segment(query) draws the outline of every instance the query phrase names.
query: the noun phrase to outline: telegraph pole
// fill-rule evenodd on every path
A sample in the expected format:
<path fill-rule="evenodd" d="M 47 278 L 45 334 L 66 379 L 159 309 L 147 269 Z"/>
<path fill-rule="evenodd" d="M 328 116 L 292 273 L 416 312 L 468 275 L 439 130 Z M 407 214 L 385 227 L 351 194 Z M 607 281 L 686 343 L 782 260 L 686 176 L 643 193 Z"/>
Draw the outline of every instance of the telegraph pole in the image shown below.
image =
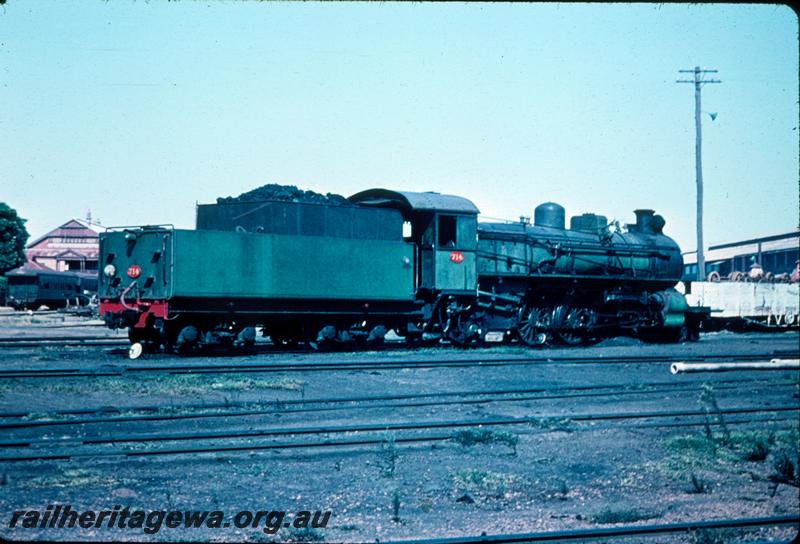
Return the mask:
<path fill-rule="evenodd" d="M 697 281 L 705 281 L 705 270 L 704 245 L 703 238 L 703 192 L 702 169 L 702 161 L 701 157 L 702 151 L 701 116 L 701 89 L 704 84 L 709 83 L 721 83 L 721 80 L 711 79 L 704 79 L 704 74 L 711 73 L 717 73 L 719 70 L 702 70 L 697 66 L 692 70 L 679 70 L 679 73 L 694 73 L 694 80 L 676 80 L 677 83 L 693 83 L 695 87 L 695 114 L 696 136 L 696 179 L 697 191 L 696 218 L 697 240 L 697 264 L 698 268 L 697 277 Z"/>

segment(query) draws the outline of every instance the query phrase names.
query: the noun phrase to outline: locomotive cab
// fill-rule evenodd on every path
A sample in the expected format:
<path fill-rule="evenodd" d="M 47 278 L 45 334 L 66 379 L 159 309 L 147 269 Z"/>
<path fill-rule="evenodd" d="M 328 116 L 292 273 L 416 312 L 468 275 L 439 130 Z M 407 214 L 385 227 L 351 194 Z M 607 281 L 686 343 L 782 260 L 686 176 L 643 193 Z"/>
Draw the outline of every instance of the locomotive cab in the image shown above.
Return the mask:
<path fill-rule="evenodd" d="M 372 189 L 350 196 L 349 201 L 364 206 L 399 209 L 410 230 L 406 239 L 414 244 L 414 267 L 415 287 L 422 298 L 430 298 L 436 294 L 474 295 L 477 289 L 477 215 L 479 211 L 471 201 L 461 197 L 430 192 L 421 193 L 392 191 L 383 189 Z"/>

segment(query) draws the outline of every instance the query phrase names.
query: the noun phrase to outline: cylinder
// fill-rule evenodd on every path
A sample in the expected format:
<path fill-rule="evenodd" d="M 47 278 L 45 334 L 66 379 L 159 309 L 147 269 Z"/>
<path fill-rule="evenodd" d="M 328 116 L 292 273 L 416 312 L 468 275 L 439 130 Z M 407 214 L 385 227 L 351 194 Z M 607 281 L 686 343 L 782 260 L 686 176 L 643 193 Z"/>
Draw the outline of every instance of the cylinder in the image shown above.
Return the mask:
<path fill-rule="evenodd" d="M 563 230 L 565 229 L 565 209 L 558 204 L 551 202 L 546 202 L 536 207 L 534 211 L 534 226 L 543 227 L 555 228 Z"/>

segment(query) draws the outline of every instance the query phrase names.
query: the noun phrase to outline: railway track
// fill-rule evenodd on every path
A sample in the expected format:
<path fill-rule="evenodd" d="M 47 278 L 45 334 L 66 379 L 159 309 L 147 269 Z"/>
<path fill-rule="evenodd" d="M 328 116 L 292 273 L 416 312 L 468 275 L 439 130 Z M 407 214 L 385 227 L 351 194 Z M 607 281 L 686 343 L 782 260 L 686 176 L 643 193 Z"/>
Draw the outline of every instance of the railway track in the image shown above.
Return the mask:
<path fill-rule="evenodd" d="M 42 335 L 38 336 L 6 336 L 0 337 L 0 348 L 80 347 L 85 346 L 127 347 L 130 343 L 127 336 L 92 335 L 78 336 L 67 336 Z M 219 358 L 244 355 L 267 354 L 299 355 L 316 353 L 319 351 L 306 347 L 289 349 L 275 345 L 267 341 L 259 341 L 253 347 L 243 350 L 211 349 L 201 354 L 206 357 Z M 410 347 L 402 340 L 386 341 L 380 349 L 390 352 L 397 351 L 414 350 L 414 347 Z M 92 327 L 105 327 L 101 324 L 61 324 L 41 326 L 36 328 L 49 329 L 58 329 Z M 446 343 L 426 349 L 447 349 L 452 346 Z M 783 353 L 791 354 L 795 352 L 784 350 L 776 350 L 773 356 L 779 356 Z M 165 357 L 182 359 L 183 357 L 160 353 L 159 357 Z M 120 349 L 118 354 L 127 354 L 126 350 Z M 356 349 L 350 353 L 359 353 Z"/>
<path fill-rule="evenodd" d="M 624 538 L 694 532 L 703 530 L 726 529 L 740 529 L 791 526 L 798 526 L 800 519 L 797 515 L 785 515 L 768 517 L 707 520 L 661 524 L 633 525 L 626 525 L 611 527 L 565 530 L 560 531 L 495 535 L 487 535 L 483 534 L 478 536 L 386 541 L 387 544 L 464 544 L 471 543 L 494 544 L 518 544 L 540 542 L 561 542 Z"/>
<path fill-rule="evenodd" d="M 49 367 L 33 369 L 10 369 L 0 371 L 0 379 L 25 378 L 41 379 L 46 378 L 115 377 L 126 375 L 161 374 L 205 374 L 238 373 L 307 372 L 406 369 L 482 367 L 560 365 L 657 364 L 664 364 L 678 361 L 693 362 L 746 362 L 759 361 L 773 357 L 800 357 L 800 352 L 774 351 L 764 355 L 659 356 L 589 357 L 550 357 L 538 356 L 491 357 L 463 357 L 450 359 L 432 358 L 400 360 L 346 361 L 299 363 L 292 362 L 177 365 L 173 364 L 105 365 L 94 367 L 79 367 L 67 368 Z"/>
<path fill-rule="evenodd" d="M 0 413 L 0 420 L 18 419 L 15 421 L 0 421 L 0 429 L 12 429 L 99 424 L 111 424 L 153 421 L 174 421 L 204 419 L 222 419 L 263 415 L 385 408 L 408 408 L 455 405 L 467 405 L 597 397 L 633 396 L 694 391 L 704 382 L 694 381 L 689 383 L 660 381 L 633 385 L 629 384 L 526 388 L 479 391 L 458 391 L 448 392 L 306 399 L 292 399 L 261 402 L 214 403 L 179 406 L 158 406 L 152 405 L 118 408 L 104 407 L 96 409 L 87 408 L 51 412 L 54 417 L 94 414 L 100 417 L 70 419 L 26 420 L 30 412 L 12 412 Z M 732 380 L 715 381 L 715 390 L 724 390 L 744 388 L 751 390 L 758 384 L 752 380 Z M 797 382 L 784 380 L 762 383 L 771 387 L 792 386 Z M 114 416 L 100 415 L 123 411 L 140 415 Z M 167 407 L 170 412 L 158 414 Z"/>
<path fill-rule="evenodd" d="M 124 346 L 129 344 L 128 338 L 115 338 L 107 336 L 53 337 L 8 337 L 0 339 L 0 348 L 33 348 L 56 347 L 105 346 L 111 347 Z M 62 326 L 66 328 L 70 326 Z"/>
<path fill-rule="evenodd" d="M 111 450 L 46 453 L 41 450 L 57 447 L 71 447 L 109 445 L 128 443 L 139 445 L 151 443 L 264 438 L 270 437 L 321 436 L 356 433 L 394 433 L 404 431 L 451 431 L 444 434 L 392 438 L 397 443 L 442 441 L 454 439 L 453 430 L 469 428 L 528 426 L 540 426 L 554 420 L 578 423 L 611 421 L 649 420 L 706 417 L 706 410 L 674 410 L 665 411 L 568 414 L 563 413 L 528 417 L 486 418 L 469 420 L 384 422 L 344 425 L 309 426 L 185 433 L 164 433 L 87 437 L 71 437 L 54 440 L 9 439 L 0 442 L 1 449 L 30 448 L 30 452 L 20 455 L 0 457 L 0 462 L 41 461 L 66 460 L 83 457 L 133 457 L 209 453 L 366 445 L 386 443 L 386 438 L 361 438 L 349 437 L 342 440 L 321 440 L 301 442 L 273 442 L 265 444 L 223 445 L 210 445 L 168 448 L 128 449 L 120 448 Z M 793 419 L 796 413 L 800 413 L 797 405 L 785 406 L 725 408 L 718 411 L 717 415 L 776 414 L 790 414 Z M 715 423 L 689 422 L 692 426 Z M 674 426 L 674 420 L 667 425 Z M 735 420 L 726 424 L 736 424 Z"/>

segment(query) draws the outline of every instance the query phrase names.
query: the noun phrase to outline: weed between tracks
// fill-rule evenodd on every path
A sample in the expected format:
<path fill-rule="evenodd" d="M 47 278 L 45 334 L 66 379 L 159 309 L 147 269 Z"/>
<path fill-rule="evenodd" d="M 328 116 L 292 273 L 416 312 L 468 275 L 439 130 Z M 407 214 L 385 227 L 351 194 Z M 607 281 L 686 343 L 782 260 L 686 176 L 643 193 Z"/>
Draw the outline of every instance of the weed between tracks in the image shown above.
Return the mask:
<path fill-rule="evenodd" d="M 55 474 L 43 476 L 38 476 L 25 480 L 24 487 L 51 489 L 56 488 L 69 488 L 92 487 L 102 486 L 103 487 L 115 487 L 125 482 L 110 474 L 90 469 L 64 469 Z"/>
<path fill-rule="evenodd" d="M 726 438 L 713 435 L 709 437 L 699 434 L 673 437 L 666 440 L 665 445 L 670 454 L 659 468 L 664 475 L 685 484 L 685 493 L 695 494 L 711 492 L 713 485 L 699 474 L 704 473 L 721 476 L 727 474 L 736 475 L 749 474 L 752 480 L 771 482 L 769 492 L 773 496 L 778 485 L 783 484 L 797 487 L 800 483 L 797 467 L 800 462 L 800 431 L 793 429 L 771 431 L 757 430 L 731 431 Z M 753 469 L 742 470 L 742 464 Z"/>
<path fill-rule="evenodd" d="M 393 514 L 392 519 L 395 523 L 399 523 L 401 521 L 400 516 L 400 512 L 401 504 L 400 495 L 398 490 L 394 490 L 392 500 L 392 510 Z"/>
<path fill-rule="evenodd" d="M 691 473 L 690 476 L 691 487 L 687 489 L 687 493 L 694 494 L 702 494 L 708 492 L 709 490 L 707 483 L 693 473 Z"/>
<path fill-rule="evenodd" d="M 659 515 L 654 513 L 631 509 L 620 509 L 606 508 L 591 516 L 589 520 L 597 524 L 610 524 L 629 523 L 659 517 Z"/>
<path fill-rule="evenodd" d="M 671 462 L 689 467 L 694 467 L 723 462 L 735 463 L 740 461 L 757 462 L 765 461 L 771 453 L 777 453 L 783 451 L 800 449 L 800 432 L 796 429 L 771 431 L 755 430 L 733 431 L 729 433 L 727 440 L 718 438 L 714 435 L 710 438 L 698 434 L 673 437 L 666 440 L 665 445 L 672 454 Z"/>
<path fill-rule="evenodd" d="M 558 417 L 542 417 L 530 423 L 531 426 L 535 428 L 552 431 L 571 432 L 574 430 L 572 426 L 574 422 L 570 419 L 565 417 L 560 418 Z"/>
<path fill-rule="evenodd" d="M 382 452 L 381 473 L 383 477 L 393 478 L 395 474 L 397 460 L 399 456 L 394 434 L 387 433 L 381 446 Z"/>
<path fill-rule="evenodd" d="M 716 423 L 720 428 L 722 432 L 722 439 L 725 444 L 730 443 L 730 433 L 722 413 L 718 405 L 714 391 L 712 386 L 704 383 L 701 387 L 701 392 L 699 400 L 706 412 L 704 429 L 707 437 L 713 440 L 713 434 L 711 429 L 712 421 L 716 419 Z"/>
<path fill-rule="evenodd" d="M 311 527 L 300 529 L 292 527 L 288 528 L 282 528 L 277 534 L 271 535 L 265 534 L 259 530 L 255 530 L 249 536 L 252 542 L 285 543 L 303 543 L 307 544 L 325 541 L 325 532 Z M 162 536 L 159 533 L 159 540 Z"/>
<path fill-rule="evenodd" d="M 510 498 L 519 493 L 526 487 L 527 481 L 520 476 L 490 471 L 476 470 L 461 470 L 451 475 L 452 481 L 457 494 L 469 493 L 485 498 Z"/>
<path fill-rule="evenodd" d="M 503 431 L 497 431 L 486 429 L 469 429 L 458 431 L 453 435 L 452 439 L 464 447 L 471 447 L 480 444 L 502 444 L 508 446 L 512 451 L 512 455 L 516 455 L 519 438 L 515 435 L 511 433 Z"/>
<path fill-rule="evenodd" d="M 753 430 L 731 431 L 727 425 L 718 404 L 711 386 L 703 385 L 699 401 L 706 413 L 703 432 L 699 433 L 668 438 L 663 443 L 668 453 L 667 459 L 653 467 L 664 476 L 683 483 L 685 492 L 691 494 L 710 493 L 714 485 L 702 477 L 714 475 L 724 483 L 724 477 L 749 474 L 753 481 L 772 481 L 770 492 L 774 496 L 778 485 L 783 484 L 797 487 L 800 481 L 796 468 L 800 463 L 800 433 L 799 429 L 783 430 Z M 712 424 L 718 431 L 714 431 Z"/>
<path fill-rule="evenodd" d="M 727 544 L 731 542 L 735 542 L 737 538 L 741 538 L 746 532 L 739 530 L 720 528 L 722 529 L 703 529 L 693 532 L 692 544 Z"/>
<path fill-rule="evenodd" d="M 35 383 L 24 378 L 4 380 L 0 385 L 0 392 L 4 393 L 12 390 L 33 389 L 45 393 L 78 394 L 90 392 L 102 392 L 114 395 L 163 395 L 194 396 L 206 393 L 229 391 L 237 392 L 254 391 L 265 389 L 304 392 L 306 381 L 285 378 L 277 379 L 256 378 L 243 375 L 232 374 L 225 376 L 193 375 L 168 375 L 148 377 L 118 377 L 82 378 L 70 381 L 68 378 L 44 382 L 38 379 Z"/>
<path fill-rule="evenodd" d="M 70 416 L 59 414 L 44 412 L 30 412 L 21 418 L 24 421 L 55 421 L 66 420 L 70 419 Z"/>

